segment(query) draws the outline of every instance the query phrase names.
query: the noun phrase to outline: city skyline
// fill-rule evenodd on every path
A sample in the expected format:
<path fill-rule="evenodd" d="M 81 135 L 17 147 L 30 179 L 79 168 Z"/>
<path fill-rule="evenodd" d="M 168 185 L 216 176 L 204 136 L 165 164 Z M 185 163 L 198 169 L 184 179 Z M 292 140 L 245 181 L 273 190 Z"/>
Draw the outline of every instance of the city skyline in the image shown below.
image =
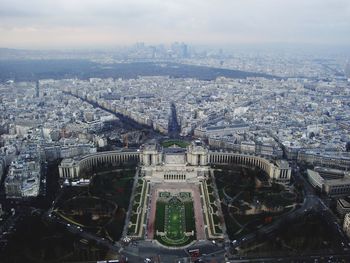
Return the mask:
<path fill-rule="evenodd" d="M 126 2 L 105 0 L 101 1 L 51 1 L 33 0 L 24 2 L 16 0 L 9 2 L 1 0 L 0 31 L 2 38 L 0 42 L 0 47 L 41 49 L 80 48 L 106 48 L 115 46 L 126 45 L 141 41 L 152 44 L 156 43 L 187 42 L 191 44 L 221 45 L 244 44 L 254 45 L 271 44 L 346 45 L 350 43 L 350 5 L 346 0 L 328 1 L 282 1 L 270 0 L 258 2 L 254 1 L 228 1 L 224 0 L 203 2 L 197 1 L 160 1 L 156 0 L 146 1 L 134 0 Z"/>

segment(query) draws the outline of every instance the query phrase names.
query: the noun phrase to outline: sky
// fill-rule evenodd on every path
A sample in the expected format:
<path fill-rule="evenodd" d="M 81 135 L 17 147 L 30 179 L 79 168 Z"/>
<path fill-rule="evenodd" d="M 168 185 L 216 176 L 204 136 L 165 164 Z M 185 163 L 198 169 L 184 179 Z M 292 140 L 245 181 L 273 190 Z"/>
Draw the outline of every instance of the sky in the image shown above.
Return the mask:
<path fill-rule="evenodd" d="M 176 41 L 185 42 L 191 44 L 220 45 L 243 44 L 275 44 L 273 43 L 324 45 L 350 45 L 350 0 L 344 0 L 19 0 L 0 0 L 0 47 L 15 48 L 49 49 L 58 48 L 91 48 L 108 47 L 128 45 L 137 42 L 144 42 L 149 44 L 170 43 Z"/>

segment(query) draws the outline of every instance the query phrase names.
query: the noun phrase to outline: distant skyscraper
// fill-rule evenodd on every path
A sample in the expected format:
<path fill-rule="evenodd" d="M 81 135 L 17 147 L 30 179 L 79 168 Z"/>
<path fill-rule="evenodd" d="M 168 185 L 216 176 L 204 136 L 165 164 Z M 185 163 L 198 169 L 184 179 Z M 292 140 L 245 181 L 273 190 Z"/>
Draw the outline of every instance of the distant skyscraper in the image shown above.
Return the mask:
<path fill-rule="evenodd" d="M 172 42 L 171 49 L 172 51 L 177 57 L 182 58 L 187 58 L 189 54 L 188 49 L 188 48 L 187 44 L 183 43 L 174 42 L 173 44 Z"/>
<path fill-rule="evenodd" d="M 348 61 L 345 67 L 345 74 L 348 79 L 350 79 L 350 61 Z"/>
<path fill-rule="evenodd" d="M 183 54 L 181 54 L 183 58 L 187 58 L 188 56 L 188 48 L 186 44 L 182 43 L 181 48 L 181 53 Z"/>

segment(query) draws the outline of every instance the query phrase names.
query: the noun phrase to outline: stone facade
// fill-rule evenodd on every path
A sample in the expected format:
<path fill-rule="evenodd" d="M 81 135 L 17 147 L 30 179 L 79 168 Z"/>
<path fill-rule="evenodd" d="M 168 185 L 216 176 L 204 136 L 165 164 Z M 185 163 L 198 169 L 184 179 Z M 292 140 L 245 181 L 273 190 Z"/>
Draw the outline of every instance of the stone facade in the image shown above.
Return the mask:
<path fill-rule="evenodd" d="M 270 179 L 280 183 L 288 183 L 291 176 L 291 169 L 288 162 L 282 160 L 272 161 L 260 156 L 230 152 L 216 151 L 210 151 L 201 141 L 197 140 L 191 143 L 186 149 L 178 148 L 168 148 L 164 149 L 155 143 L 142 146 L 138 151 L 118 151 L 102 152 L 81 157 L 80 159 L 64 159 L 59 167 L 60 178 L 78 178 L 84 170 L 90 170 L 99 165 L 109 163 L 109 164 L 129 162 L 131 161 L 140 164 L 142 168 L 142 174 L 153 180 L 160 182 L 163 181 L 178 181 L 199 180 L 206 174 L 209 169 L 210 165 L 223 165 L 234 164 L 258 167 L 266 172 Z"/>

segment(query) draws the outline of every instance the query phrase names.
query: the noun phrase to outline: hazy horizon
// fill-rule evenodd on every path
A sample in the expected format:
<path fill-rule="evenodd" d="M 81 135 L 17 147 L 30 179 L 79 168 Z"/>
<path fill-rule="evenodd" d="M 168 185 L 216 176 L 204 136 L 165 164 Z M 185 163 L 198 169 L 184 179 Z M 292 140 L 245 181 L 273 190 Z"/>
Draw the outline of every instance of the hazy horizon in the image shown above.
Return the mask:
<path fill-rule="evenodd" d="M 18 0 L 8 1 L 0 0 L 1 7 L 0 14 L 0 47 L 38 49 L 101 48 L 128 45 L 138 42 L 145 42 L 151 44 L 159 43 L 186 42 L 195 45 L 239 45 L 246 44 L 251 45 L 284 43 L 294 45 L 338 45 L 345 46 L 350 44 L 350 2 L 346 0 L 311 0 L 307 1 L 297 0 L 290 1 L 268 0 L 263 1 L 243 0 L 232 1 L 226 0 L 207 1 L 191 0 L 168 1 L 152 0 L 145 1 L 139 0 L 121 1 L 103 0 L 99 1 L 87 0 L 34 0 L 24 1 Z"/>

